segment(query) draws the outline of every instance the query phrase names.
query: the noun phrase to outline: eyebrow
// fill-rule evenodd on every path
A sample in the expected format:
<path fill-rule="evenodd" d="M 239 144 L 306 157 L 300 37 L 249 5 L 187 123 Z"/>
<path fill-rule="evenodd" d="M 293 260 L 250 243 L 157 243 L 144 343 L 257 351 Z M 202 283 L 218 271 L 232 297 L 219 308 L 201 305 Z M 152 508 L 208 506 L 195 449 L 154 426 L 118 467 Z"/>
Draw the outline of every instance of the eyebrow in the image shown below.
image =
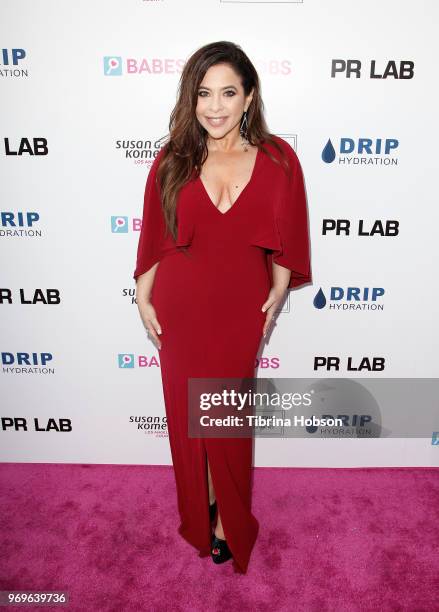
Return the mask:
<path fill-rule="evenodd" d="M 237 88 L 233 85 L 230 85 L 223 87 L 220 89 L 225 89 L 232 88 L 236 89 Z M 210 88 L 204 86 L 200 86 L 199 89 L 206 89 L 210 91 Z"/>

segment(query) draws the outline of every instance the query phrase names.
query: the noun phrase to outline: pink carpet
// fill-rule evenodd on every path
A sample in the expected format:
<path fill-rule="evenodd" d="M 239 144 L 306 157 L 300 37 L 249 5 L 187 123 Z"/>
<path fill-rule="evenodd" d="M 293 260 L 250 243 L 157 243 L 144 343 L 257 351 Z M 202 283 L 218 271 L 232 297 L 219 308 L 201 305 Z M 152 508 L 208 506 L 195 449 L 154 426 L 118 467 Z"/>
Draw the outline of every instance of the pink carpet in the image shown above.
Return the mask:
<path fill-rule="evenodd" d="M 63 607 L 15 607 L 10 610 L 139 611 L 203 611 L 207 610 L 336 612 L 345 611 L 391 611 L 430 612 L 439 610 L 439 468 L 286 469 L 260 468 L 254 469 L 253 510 L 261 527 L 246 576 L 234 574 L 230 561 L 218 567 L 209 558 L 203 558 L 177 534 L 178 521 L 173 473 L 171 467 L 64 464 L 4 464 L 0 467 L 1 565 L 0 590 L 68 590 L 71 604 Z"/>

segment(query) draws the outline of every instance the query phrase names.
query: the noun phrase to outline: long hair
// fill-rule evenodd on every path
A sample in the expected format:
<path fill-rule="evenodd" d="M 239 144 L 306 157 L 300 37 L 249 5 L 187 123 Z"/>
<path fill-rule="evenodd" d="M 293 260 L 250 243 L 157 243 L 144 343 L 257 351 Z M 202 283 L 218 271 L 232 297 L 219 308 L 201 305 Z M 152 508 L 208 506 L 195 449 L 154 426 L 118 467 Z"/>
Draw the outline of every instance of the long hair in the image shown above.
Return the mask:
<path fill-rule="evenodd" d="M 196 118 L 196 109 L 198 97 L 198 90 L 206 72 L 211 66 L 221 63 L 228 63 L 240 77 L 245 96 L 248 96 L 253 88 L 253 97 L 247 112 L 247 139 L 251 145 L 256 146 L 265 152 L 276 163 L 280 163 L 262 144 L 268 142 L 279 151 L 282 161 L 288 168 L 288 162 L 282 148 L 269 132 L 264 117 L 259 78 L 255 68 L 247 56 L 239 46 L 229 41 L 220 41 L 205 45 L 197 50 L 185 63 L 179 83 L 177 101 L 170 115 L 169 134 L 164 145 L 164 151 L 157 172 L 157 179 L 160 185 L 161 200 L 166 226 L 175 240 L 177 236 L 177 227 L 176 210 L 178 194 L 182 186 L 191 179 L 199 176 L 201 167 L 208 155 L 206 140 L 207 131 Z"/>

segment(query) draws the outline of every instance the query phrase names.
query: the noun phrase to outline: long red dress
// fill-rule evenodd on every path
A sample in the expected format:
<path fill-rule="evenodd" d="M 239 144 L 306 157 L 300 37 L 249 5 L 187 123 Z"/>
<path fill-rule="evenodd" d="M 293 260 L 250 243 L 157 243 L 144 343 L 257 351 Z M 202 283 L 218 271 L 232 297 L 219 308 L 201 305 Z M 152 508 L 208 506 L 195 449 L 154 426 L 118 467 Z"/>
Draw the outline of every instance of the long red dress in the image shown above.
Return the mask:
<path fill-rule="evenodd" d="M 274 136 L 284 149 L 292 165 L 292 170 L 288 175 L 259 148 L 251 178 L 231 208 L 224 213 L 215 207 L 199 177 L 186 183 L 180 191 L 177 203 L 178 236 L 175 242 L 169 233 L 165 236 L 165 224 L 160 202 L 159 187 L 155 180 L 162 149 L 151 166 L 146 184 L 142 226 L 138 246 L 135 279 L 159 261 L 150 298 L 162 329 L 159 355 L 171 453 L 174 469 L 181 522 L 178 531 L 203 557 L 210 554 L 211 534 L 208 506 L 207 455 L 217 502 L 227 543 L 232 553 L 234 571 L 245 574 L 260 525 L 251 511 L 252 438 L 189 438 L 187 384 L 189 377 L 222 377 L 251 378 L 255 376 L 255 361 L 266 316 L 261 310 L 271 288 L 272 260 L 292 271 L 289 287 L 296 287 L 311 281 L 307 211 L 302 171 L 296 153 L 284 139 Z M 280 155 L 270 144 L 263 144 L 276 158 Z M 189 248 L 187 253 L 180 250 L 181 245 Z"/>

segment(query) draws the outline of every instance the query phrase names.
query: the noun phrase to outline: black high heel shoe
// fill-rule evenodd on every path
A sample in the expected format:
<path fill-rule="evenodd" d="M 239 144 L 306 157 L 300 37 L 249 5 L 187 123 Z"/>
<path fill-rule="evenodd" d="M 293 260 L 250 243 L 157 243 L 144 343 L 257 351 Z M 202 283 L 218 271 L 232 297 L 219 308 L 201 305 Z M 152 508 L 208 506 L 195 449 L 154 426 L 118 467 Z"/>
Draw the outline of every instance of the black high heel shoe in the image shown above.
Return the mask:
<path fill-rule="evenodd" d="M 232 554 L 227 544 L 226 540 L 221 539 L 216 536 L 214 532 L 213 532 L 212 536 L 211 555 L 213 562 L 217 564 L 220 564 L 232 558 Z"/>
<path fill-rule="evenodd" d="M 217 504 L 216 500 L 211 504 L 209 504 L 209 510 L 210 522 L 213 522 L 215 518 L 217 508 Z"/>

